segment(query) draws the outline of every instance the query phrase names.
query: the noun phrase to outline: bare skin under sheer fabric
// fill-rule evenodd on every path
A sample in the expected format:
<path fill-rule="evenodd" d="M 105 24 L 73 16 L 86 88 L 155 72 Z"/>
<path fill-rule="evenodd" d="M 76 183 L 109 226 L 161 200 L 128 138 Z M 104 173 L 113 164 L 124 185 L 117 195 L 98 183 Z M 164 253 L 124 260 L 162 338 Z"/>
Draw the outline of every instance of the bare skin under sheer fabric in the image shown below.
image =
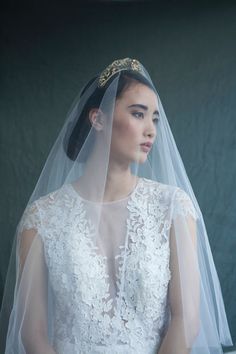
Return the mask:
<path fill-rule="evenodd" d="M 176 144 L 158 93 L 146 69 L 136 59 L 124 58 L 115 61 L 88 82 L 74 101 L 47 159 L 16 232 L 0 316 L 0 348 L 2 339 L 7 354 L 135 354 L 223 354 L 222 345 L 232 345 L 219 281 L 211 251 L 204 220 Z M 2 324 L 8 327 L 7 339 L 2 330 Z M 181 109 L 177 116 L 182 119 Z"/>
<path fill-rule="evenodd" d="M 35 339 L 39 350 L 45 346 L 47 333 L 49 333 L 51 343 L 57 354 L 75 354 L 117 353 L 156 354 L 166 333 L 171 315 L 169 301 L 170 284 L 175 285 L 171 269 L 171 231 L 175 219 L 181 218 L 195 221 L 196 215 L 189 197 L 183 190 L 146 179 L 140 178 L 134 190 L 127 198 L 114 202 L 104 203 L 101 210 L 99 235 L 95 235 L 92 222 L 98 217 L 96 213 L 97 207 L 96 203 L 87 201 L 80 197 L 74 186 L 69 184 L 31 204 L 26 210 L 20 226 L 21 234 L 34 231 L 34 236 L 25 267 L 32 267 L 32 272 L 27 271 L 27 278 L 21 288 L 22 295 L 19 301 L 27 302 L 28 315 L 24 316 L 23 334 L 27 332 L 27 339 L 21 338 L 31 354 L 31 346 L 35 348 Z M 50 307 L 55 316 L 48 316 L 47 311 L 48 296 L 54 305 Z M 20 248 L 22 256 L 26 251 L 27 244 L 23 241 Z M 54 318 L 54 323 L 48 323 L 47 317 Z M 34 284 L 34 275 L 37 274 L 37 284 Z M 35 333 L 39 333 L 39 328 L 41 335 L 35 338 Z M 13 353 L 10 349 L 6 353 Z M 29 279 L 31 273 L 33 279 Z"/>

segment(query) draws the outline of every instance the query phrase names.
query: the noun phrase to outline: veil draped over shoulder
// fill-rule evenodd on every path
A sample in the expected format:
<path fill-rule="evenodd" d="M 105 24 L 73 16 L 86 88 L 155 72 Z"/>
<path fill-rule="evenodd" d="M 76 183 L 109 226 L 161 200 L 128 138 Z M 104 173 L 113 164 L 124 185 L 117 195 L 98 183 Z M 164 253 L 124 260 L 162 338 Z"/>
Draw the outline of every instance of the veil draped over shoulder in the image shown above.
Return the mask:
<path fill-rule="evenodd" d="M 181 353 L 204 354 L 222 354 L 222 345 L 232 345 L 220 286 L 214 263 L 202 214 L 196 199 L 177 148 L 158 94 L 145 68 L 137 60 L 128 58 L 115 61 L 85 86 L 69 112 L 64 125 L 50 153 L 17 229 L 1 313 L 1 332 L 8 322 L 6 340 L 3 332 L 2 337 L 6 354 L 51 353 L 125 353 L 149 354 L 171 352 L 171 348 L 183 348 Z M 150 134 L 133 149 L 132 137 L 127 138 L 130 127 L 122 131 L 117 124 L 116 103 L 126 89 L 130 89 L 135 82 L 145 86 L 156 99 L 154 114 L 156 137 Z M 118 144 L 126 137 L 129 144 L 130 167 L 129 184 L 121 179 L 109 189 L 111 165 L 116 161 L 126 168 L 121 156 L 127 156 L 127 150 Z M 136 100 L 129 107 L 129 113 L 137 124 L 144 124 L 148 110 L 144 103 Z M 14 295 L 12 289 L 13 278 L 11 274 L 16 264 Z M 150 124 L 147 129 L 154 129 Z M 114 153 L 119 150 L 119 156 Z"/>

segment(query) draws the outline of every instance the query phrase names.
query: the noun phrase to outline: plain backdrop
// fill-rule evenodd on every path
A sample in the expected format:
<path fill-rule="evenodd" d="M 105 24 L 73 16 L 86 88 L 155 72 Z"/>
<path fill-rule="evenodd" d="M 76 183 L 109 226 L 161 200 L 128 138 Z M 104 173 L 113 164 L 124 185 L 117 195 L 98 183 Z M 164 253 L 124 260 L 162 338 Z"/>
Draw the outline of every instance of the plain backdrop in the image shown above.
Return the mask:
<path fill-rule="evenodd" d="M 0 241 L 0 298 L 2 294 L 15 228 L 33 189 L 46 158 L 61 127 L 72 102 L 86 82 L 115 59 L 127 57 L 136 58 L 142 62 L 149 72 L 157 88 L 192 185 L 203 213 L 216 266 L 219 276 L 230 326 L 235 343 L 236 339 L 236 148 L 236 3 L 232 1 L 213 2 L 201 1 L 142 1 L 113 1 L 87 2 L 22 0 L 18 2 L 12 0 L 3 4 L 1 14 L 1 30 L 0 129 L 1 136 L 0 177 L 1 194 L 0 203 L 1 232 Z"/>

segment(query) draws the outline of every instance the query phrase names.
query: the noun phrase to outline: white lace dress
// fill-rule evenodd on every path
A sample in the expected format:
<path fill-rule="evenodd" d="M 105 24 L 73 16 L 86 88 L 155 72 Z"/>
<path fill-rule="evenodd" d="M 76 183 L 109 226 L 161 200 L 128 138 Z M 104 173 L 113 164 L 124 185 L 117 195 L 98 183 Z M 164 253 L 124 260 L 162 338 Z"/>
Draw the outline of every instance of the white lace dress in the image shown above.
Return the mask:
<path fill-rule="evenodd" d="M 68 184 L 45 197 L 39 199 L 26 209 L 22 222 L 22 228 L 36 228 L 44 246 L 44 255 L 48 271 L 48 277 L 53 295 L 53 345 L 57 354 L 156 354 L 167 329 L 169 319 L 168 286 L 171 276 L 169 266 L 170 251 L 169 246 L 169 235 L 173 211 L 185 214 L 189 212 L 194 216 L 194 210 L 188 195 L 181 189 L 146 179 L 140 178 L 136 187 L 126 199 L 102 204 L 103 222 L 100 227 L 96 241 L 92 222 L 86 215 L 96 215 L 96 204 L 82 199 L 72 185 Z"/>

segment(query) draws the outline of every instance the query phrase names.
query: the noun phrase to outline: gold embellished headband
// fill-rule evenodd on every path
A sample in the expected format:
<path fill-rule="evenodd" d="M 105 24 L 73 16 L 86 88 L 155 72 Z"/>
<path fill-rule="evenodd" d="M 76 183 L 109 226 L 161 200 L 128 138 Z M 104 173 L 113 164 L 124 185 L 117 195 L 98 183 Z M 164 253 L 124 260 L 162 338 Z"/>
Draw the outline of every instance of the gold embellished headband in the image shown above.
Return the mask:
<path fill-rule="evenodd" d="M 124 70 L 129 70 L 136 71 L 141 73 L 143 70 L 141 63 L 137 60 L 136 59 L 124 58 L 125 59 L 121 59 L 113 61 L 105 70 L 103 70 L 99 78 L 98 87 L 103 87 L 107 82 L 110 78 L 118 72 Z"/>

